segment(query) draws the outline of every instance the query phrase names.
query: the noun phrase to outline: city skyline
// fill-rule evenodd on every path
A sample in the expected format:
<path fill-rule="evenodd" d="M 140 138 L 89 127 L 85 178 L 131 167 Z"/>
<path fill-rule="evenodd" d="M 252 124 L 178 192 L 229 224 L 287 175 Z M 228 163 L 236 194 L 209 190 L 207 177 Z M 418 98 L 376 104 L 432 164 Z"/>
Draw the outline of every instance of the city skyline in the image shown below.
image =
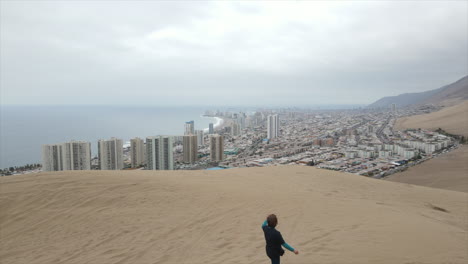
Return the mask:
<path fill-rule="evenodd" d="M 279 109 L 275 111 L 257 112 L 247 115 L 242 112 L 234 112 L 204 111 L 223 119 L 215 134 L 206 134 L 208 141 L 204 142 L 204 133 L 200 130 L 181 136 L 151 136 L 146 138 L 146 145 L 141 138 L 131 138 L 129 146 L 123 148 L 123 140 L 114 138 L 98 141 L 98 164 L 91 161 L 91 143 L 83 141 L 74 141 L 42 146 L 43 171 L 68 170 L 87 170 L 91 169 L 116 170 L 133 167 L 151 170 L 196 169 L 208 168 L 216 163 L 223 168 L 234 167 L 268 166 L 282 164 L 305 164 L 327 169 L 346 171 L 363 175 L 380 177 L 400 171 L 405 168 L 419 163 L 443 152 L 449 151 L 457 147 L 457 141 L 464 143 L 464 137 L 447 134 L 443 131 L 434 132 L 411 129 L 404 131 L 393 131 L 396 120 L 407 115 L 416 115 L 428 111 L 437 111 L 440 107 L 427 105 L 408 108 L 398 108 L 393 104 L 386 109 L 363 109 L 351 111 L 327 112 L 314 112 Z M 185 122 L 184 132 L 190 132 L 195 125 L 194 121 Z M 142 152 L 144 148 L 149 160 L 145 167 L 142 153 L 136 158 L 136 152 Z M 239 117 L 246 128 L 240 130 Z"/>

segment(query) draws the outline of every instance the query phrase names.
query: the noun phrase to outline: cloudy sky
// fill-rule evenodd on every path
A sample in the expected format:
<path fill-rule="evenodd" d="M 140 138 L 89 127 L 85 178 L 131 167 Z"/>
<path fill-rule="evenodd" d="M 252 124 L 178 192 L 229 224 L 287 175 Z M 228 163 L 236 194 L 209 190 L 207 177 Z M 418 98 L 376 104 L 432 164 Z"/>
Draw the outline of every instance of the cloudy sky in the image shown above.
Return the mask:
<path fill-rule="evenodd" d="M 0 79 L 2 104 L 100 104 L 185 105 L 270 105 L 369 104 L 383 96 L 434 89 L 455 81 L 468 73 L 468 1 L 390 1 L 386 2 L 354 1 L 341 2 L 299 1 L 223 2 L 207 1 L 114 1 L 1 1 L 0 27 Z"/>

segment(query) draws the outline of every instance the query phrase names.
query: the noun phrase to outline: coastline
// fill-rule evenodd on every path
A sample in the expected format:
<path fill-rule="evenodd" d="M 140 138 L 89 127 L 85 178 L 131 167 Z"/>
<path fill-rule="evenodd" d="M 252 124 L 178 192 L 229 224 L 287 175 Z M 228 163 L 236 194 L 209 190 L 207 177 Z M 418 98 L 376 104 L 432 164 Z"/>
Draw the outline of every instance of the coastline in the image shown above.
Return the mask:
<path fill-rule="evenodd" d="M 209 119 L 200 117 L 206 109 L 199 107 L 149 107 L 127 106 L 91 106 L 87 107 L 75 106 L 17 106 L 2 108 L 2 127 L 1 131 L 0 168 L 20 167 L 30 164 L 42 163 L 41 148 L 43 144 L 55 144 L 61 142 L 67 142 L 73 139 L 91 142 L 91 150 L 93 156 L 97 155 L 97 143 L 99 139 L 115 137 L 127 141 L 132 138 L 139 137 L 143 139 L 153 135 L 169 135 L 178 136 L 183 135 L 185 121 L 194 120 L 197 128 L 201 130 L 208 127 L 208 123 L 218 123 L 214 116 Z M 66 123 L 68 120 L 74 120 L 74 126 L 56 126 L 57 123 Z M 101 118 L 95 114 L 99 112 L 106 116 L 106 122 L 102 122 Z M 132 125 L 127 124 L 127 120 L 132 120 Z M 34 133 L 30 133 L 30 129 L 34 129 Z M 57 127 L 51 131 L 50 127 Z"/>
<path fill-rule="evenodd" d="M 213 118 L 215 119 L 215 123 L 213 124 L 213 128 L 215 129 L 222 128 L 222 127 L 225 122 L 225 120 L 223 118 L 215 116 L 203 116 L 201 117 L 209 118 Z M 209 129 L 209 126 L 208 128 L 204 128 L 203 131 L 204 133 L 208 133 Z"/>

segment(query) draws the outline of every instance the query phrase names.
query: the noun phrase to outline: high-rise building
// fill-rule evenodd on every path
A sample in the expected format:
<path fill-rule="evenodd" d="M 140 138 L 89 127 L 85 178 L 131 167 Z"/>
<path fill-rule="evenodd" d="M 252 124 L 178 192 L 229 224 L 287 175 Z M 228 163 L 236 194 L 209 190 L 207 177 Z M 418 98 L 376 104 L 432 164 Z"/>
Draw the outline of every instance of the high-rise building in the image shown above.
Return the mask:
<path fill-rule="evenodd" d="M 392 114 L 394 114 L 395 116 L 396 112 L 396 104 L 394 103 L 392 103 Z"/>
<path fill-rule="evenodd" d="M 204 145 L 204 134 L 203 130 L 196 130 L 195 133 L 196 131 L 198 146 L 200 146 Z"/>
<path fill-rule="evenodd" d="M 224 143 L 223 136 L 219 135 L 211 135 L 210 138 L 210 157 L 212 161 L 222 161 L 224 158 Z"/>
<path fill-rule="evenodd" d="M 244 129 L 246 126 L 246 114 L 244 113 L 240 113 L 237 117 L 237 123 L 239 124 L 240 128 L 240 129 Z"/>
<path fill-rule="evenodd" d="M 91 147 L 89 142 L 79 141 L 72 141 L 58 144 L 44 145 L 42 147 L 43 171 L 78 170 L 91 170 Z"/>
<path fill-rule="evenodd" d="M 197 136 L 195 135 L 184 135 L 183 140 L 183 160 L 185 163 L 189 163 L 193 164 L 197 160 L 198 150 L 198 143 Z"/>
<path fill-rule="evenodd" d="M 273 115 L 269 115 L 267 119 L 267 138 L 270 139 L 275 138 L 279 136 L 279 118 L 277 114 Z"/>
<path fill-rule="evenodd" d="M 174 170 L 173 145 L 173 137 L 169 136 L 155 136 L 153 137 L 146 137 L 146 148 L 147 170 Z"/>
<path fill-rule="evenodd" d="M 209 134 L 214 134 L 214 127 L 213 123 L 209 123 Z"/>
<path fill-rule="evenodd" d="M 123 143 L 122 139 L 113 138 L 106 140 L 98 140 L 98 146 L 99 168 L 102 170 L 118 170 L 123 169 Z"/>
<path fill-rule="evenodd" d="M 63 170 L 62 151 L 62 144 L 50 144 L 48 145 L 43 145 L 42 148 L 42 170 L 45 171 L 59 171 Z"/>
<path fill-rule="evenodd" d="M 64 170 L 91 170 L 91 145 L 89 142 L 79 141 L 73 141 L 67 142 L 62 144 L 63 169 Z"/>
<path fill-rule="evenodd" d="M 235 122 L 231 125 L 231 135 L 234 136 L 239 136 L 241 131 L 241 125 L 239 123 Z"/>
<path fill-rule="evenodd" d="M 146 151 L 145 150 L 144 141 L 140 138 L 137 137 L 130 140 L 130 146 L 131 164 L 132 168 L 135 168 L 144 165 L 146 162 L 145 155 Z"/>
<path fill-rule="evenodd" d="M 192 121 L 189 121 L 185 123 L 185 130 L 184 135 L 188 135 L 193 134 L 191 135 L 195 134 L 194 123 L 193 119 Z"/>

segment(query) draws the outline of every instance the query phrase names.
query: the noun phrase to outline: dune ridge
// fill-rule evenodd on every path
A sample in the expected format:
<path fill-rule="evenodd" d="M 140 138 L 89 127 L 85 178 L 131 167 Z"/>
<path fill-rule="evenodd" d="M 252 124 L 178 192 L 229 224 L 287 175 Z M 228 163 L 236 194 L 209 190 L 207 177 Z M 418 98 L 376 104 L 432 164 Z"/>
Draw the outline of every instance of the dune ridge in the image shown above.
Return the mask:
<path fill-rule="evenodd" d="M 419 185 L 431 187 L 464 192 L 468 192 L 468 145 L 461 145 L 459 148 L 450 152 L 442 154 L 435 158 L 431 159 L 416 166 L 411 167 L 404 171 L 389 176 L 385 178 L 386 180 Z"/>
<path fill-rule="evenodd" d="M 441 128 L 446 131 L 452 134 L 458 135 L 462 135 L 468 138 L 468 100 L 463 101 L 463 102 L 456 105 L 444 108 L 436 112 L 431 113 L 427 114 L 405 117 L 398 119 L 395 125 L 396 130 L 408 129 L 410 128 L 414 129 L 421 128 L 425 129 L 434 130 Z"/>
<path fill-rule="evenodd" d="M 276 167 L 236 169 L 217 171 L 78 171 L 44 173 L 0 178 L 0 232 L 1 236 L 0 259 L 2 263 L 269 263 L 264 251 L 265 242 L 260 226 L 267 214 L 276 213 L 279 218 L 278 228 L 288 243 L 301 251 L 298 256 L 286 252 L 283 263 L 466 263 L 468 259 L 468 194 L 459 192 L 371 179 L 360 176 L 300 166 L 280 166 Z"/>

